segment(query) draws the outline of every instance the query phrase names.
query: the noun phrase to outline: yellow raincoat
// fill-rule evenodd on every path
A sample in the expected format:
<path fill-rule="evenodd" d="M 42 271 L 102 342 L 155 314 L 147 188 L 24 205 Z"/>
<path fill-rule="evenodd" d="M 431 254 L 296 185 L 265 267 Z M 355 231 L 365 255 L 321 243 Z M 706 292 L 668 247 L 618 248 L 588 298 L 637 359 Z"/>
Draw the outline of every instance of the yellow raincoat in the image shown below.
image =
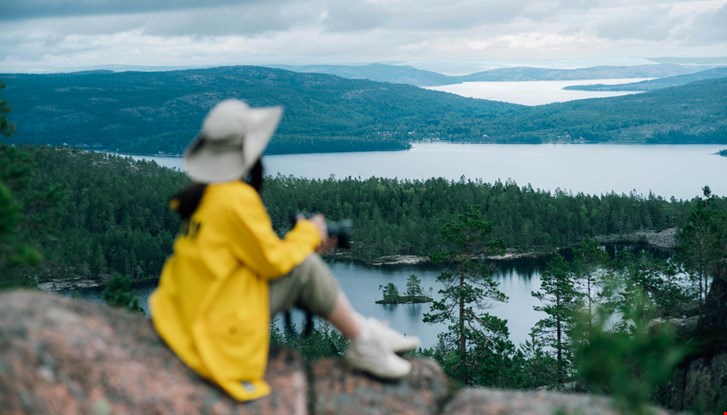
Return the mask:
<path fill-rule="evenodd" d="M 270 219 L 256 190 L 241 181 L 209 184 L 199 207 L 182 229 L 174 244 L 174 251 L 165 264 L 160 279 L 159 286 L 150 297 L 152 320 L 159 334 L 185 363 L 202 376 L 218 384 L 236 399 L 245 401 L 260 398 L 270 393 L 270 387 L 263 379 L 267 362 L 269 345 L 269 309 L 268 282 L 287 273 L 304 260 L 320 244 L 320 236 L 314 224 L 308 221 L 301 221 L 281 240 L 273 231 Z"/>

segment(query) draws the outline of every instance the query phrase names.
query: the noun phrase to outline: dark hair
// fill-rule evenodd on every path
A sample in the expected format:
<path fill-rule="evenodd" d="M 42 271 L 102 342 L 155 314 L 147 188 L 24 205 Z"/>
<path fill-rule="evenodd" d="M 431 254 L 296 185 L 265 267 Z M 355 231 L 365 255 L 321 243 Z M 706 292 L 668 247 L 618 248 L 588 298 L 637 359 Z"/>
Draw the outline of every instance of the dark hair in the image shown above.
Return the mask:
<path fill-rule="evenodd" d="M 203 183 L 193 183 L 174 195 L 170 200 L 170 204 L 183 221 L 188 220 L 198 208 L 204 194 L 205 190 L 208 185 Z M 260 194 L 263 186 L 263 177 L 264 171 L 262 163 L 259 158 L 243 180 L 252 187 Z"/>
<path fill-rule="evenodd" d="M 256 190 L 258 194 L 261 194 L 264 180 L 263 178 L 264 174 L 264 170 L 263 165 L 260 157 L 256 162 L 251 168 L 244 181 Z"/>
<path fill-rule="evenodd" d="M 172 197 L 170 201 L 170 204 L 180 217 L 184 221 L 188 220 L 196 210 L 198 207 L 204 194 L 207 184 L 201 183 L 193 183 Z"/>

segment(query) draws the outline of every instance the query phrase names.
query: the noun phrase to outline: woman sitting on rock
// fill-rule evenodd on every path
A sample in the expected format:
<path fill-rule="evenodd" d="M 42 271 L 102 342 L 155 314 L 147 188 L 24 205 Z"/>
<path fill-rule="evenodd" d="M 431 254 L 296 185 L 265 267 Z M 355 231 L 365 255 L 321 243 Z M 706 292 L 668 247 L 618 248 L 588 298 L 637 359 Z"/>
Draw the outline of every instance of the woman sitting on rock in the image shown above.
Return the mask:
<path fill-rule="evenodd" d="M 150 298 L 151 314 L 156 330 L 176 354 L 195 372 L 219 385 L 236 399 L 244 401 L 260 398 L 270 393 L 270 386 L 264 381 L 269 345 L 269 328 L 271 316 L 295 305 L 327 320 L 352 342 L 344 357 L 348 365 L 382 378 L 400 379 L 409 373 L 412 365 L 395 353 L 418 348 L 419 338 L 402 335 L 377 320 L 363 317 L 353 310 L 328 268 L 319 255 L 334 246 L 336 241 L 327 235 L 326 222 L 321 214 L 309 219 L 300 218 L 282 240 L 275 232 L 259 194 L 263 183 L 261 157 L 283 113 L 280 107 L 250 108 L 240 100 L 225 100 L 216 105 L 205 118 L 199 135 L 189 146 L 185 154 L 185 170 L 194 183 L 172 198 L 172 206 L 182 218 L 181 230 L 174 243 L 174 251 L 164 265 L 158 287 Z"/>

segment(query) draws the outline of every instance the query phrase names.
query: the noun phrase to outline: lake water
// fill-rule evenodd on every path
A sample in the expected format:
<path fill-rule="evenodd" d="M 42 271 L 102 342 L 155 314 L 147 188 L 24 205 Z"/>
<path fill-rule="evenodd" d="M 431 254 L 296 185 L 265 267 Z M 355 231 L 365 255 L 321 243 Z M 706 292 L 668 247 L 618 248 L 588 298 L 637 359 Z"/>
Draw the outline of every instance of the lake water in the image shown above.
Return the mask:
<path fill-rule="evenodd" d="M 436 346 L 438 333 L 447 331 L 447 324 L 422 323 L 423 315 L 430 311 L 431 303 L 415 304 L 389 305 L 376 304 L 375 301 L 384 297 L 378 287 L 391 282 L 403 293 L 406 289 L 407 278 L 413 273 L 421 279 L 424 293 L 438 300 L 441 296 L 437 293 L 443 286 L 435 280 L 442 270 L 429 268 L 408 266 L 382 267 L 366 266 L 351 262 L 332 262 L 331 268 L 352 305 L 363 314 L 389 321 L 392 326 L 405 333 L 420 336 L 425 347 Z M 503 263 L 493 269 L 493 277 L 500 285 L 500 289 L 508 295 L 509 299 L 506 303 L 493 303 L 488 312 L 501 318 L 507 319 L 511 339 L 516 345 L 525 341 L 532 326 L 540 319 L 545 317 L 544 313 L 534 311 L 532 307 L 540 303 L 531 295 L 531 291 L 540 289 L 540 274 L 536 266 L 526 261 L 520 261 L 520 269 L 515 269 L 512 263 Z"/>
<path fill-rule="evenodd" d="M 467 97 L 492 100 L 532 106 L 590 98 L 604 98 L 639 93 L 634 91 L 586 91 L 564 90 L 565 86 L 580 85 L 605 84 L 609 85 L 639 82 L 650 78 L 629 78 L 625 79 L 601 79 L 554 81 L 493 82 L 470 82 L 430 87 L 424 87 L 427 89 L 447 92 Z"/>
<path fill-rule="evenodd" d="M 627 194 L 632 192 L 643 195 L 654 194 L 665 198 L 690 199 L 701 194 L 702 186 L 709 185 L 715 195 L 727 196 L 727 159 L 714 154 L 726 145 L 633 145 L 607 144 L 454 144 L 440 143 L 417 143 L 408 151 L 277 155 L 263 157 L 267 174 L 323 179 L 331 177 L 344 178 L 349 177 L 365 179 L 373 176 L 404 179 L 421 180 L 433 177 L 443 177 L 450 180 L 458 180 L 462 177 L 487 182 L 513 180 L 521 186 L 529 184 L 534 188 L 552 191 L 559 189 L 572 192 L 600 195 L 612 192 Z M 183 159 L 172 157 L 143 157 L 164 166 L 181 169 Z"/>
<path fill-rule="evenodd" d="M 430 311 L 431 304 L 382 305 L 374 303 L 383 297 L 382 292 L 377 288 L 390 282 L 397 286 L 399 292 L 405 292 L 408 275 L 415 274 L 421 279 L 424 293 L 436 299 L 440 297 L 438 292 L 443 286 L 435 280 L 441 271 L 430 267 L 414 266 L 367 266 L 353 262 L 331 261 L 329 265 L 354 308 L 364 315 L 371 316 L 388 321 L 391 326 L 407 334 L 419 336 L 424 347 L 436 346 L 439 333 L 447 330 L 446 324 L 436 324 L 422 323 L 423 315 Z M 494 303 L 488 312 L 501 318 L 507 319 L 511 339 L 516 345 L 527 340 L 530 328 L 545 314 L 532 309 L 539 302 L 531 295 L 531 291 L 540 289 L 539 263 L 532 261 L 513 261 L 499 263 L 493 271 L 493 277 L 500 285 L 500 289 L 508 295 L 509 299 L 508 303 Z M 83 298 L 93 301 L 102 302 L 101 290 L 96 289 L 75 290 Z M 155 287 L 143 287 L 135 290 L 148 314 L 147 299 Z M 293 313 L 294 321 L 302 321 L 302 313 Z"/>

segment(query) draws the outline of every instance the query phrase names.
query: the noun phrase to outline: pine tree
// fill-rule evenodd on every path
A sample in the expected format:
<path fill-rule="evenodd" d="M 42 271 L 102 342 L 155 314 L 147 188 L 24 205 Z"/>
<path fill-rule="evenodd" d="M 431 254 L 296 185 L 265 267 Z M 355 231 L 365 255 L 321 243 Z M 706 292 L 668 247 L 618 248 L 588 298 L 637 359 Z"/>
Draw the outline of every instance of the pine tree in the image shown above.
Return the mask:
<path fill-rule="evenodd" d="M 421 280 L 418 276 L 414 274 L 410 274 L 407 280 L 407 286 L 406 295 L 411 297 L 420 296 L 424 295 L 422 291 Z"/>
<path fill-rule="evenodd" d="M 20 234 L 23 226 L 27 219 L 23 214 L 23 205 L 17 198 L 14 192 L 27 186 L 31 171 L 31 161 L 28 155 L 13 147 L 0 142 L 0 288 L 5 288 L 19 286 L 34 286 L 35 282 L 28 273 L 27 267 L 39 264 L 41 260 L 41 255 L 36 249 L 23 240 Z M 0 100 L 0 135 L 8 137 L 14 133 L 15 127 L 5 116 L 11 110 L 4 100 Z M 5 88 L 4 84 L 0 82 L 0 89 Z"/>
<path fill-rule="evenodd" d="M 674 376 L 674 370 L 687 353 L 687 346 L 678 342 L 673 327 L 668 324 L 654 324 L 654 303 L 636 286 L 627 281 L 626 287 L 620 287 L 617 291 L 605 290 L 605 303 L 596 307 L 594 322 L 591 315 L 576 320 L 575 363 L 580 383 L 592 392 L 606 393 L 614 398 L 619 413 L 640 415 L 654 413 L 649 407 L 655 390 Z"/>
<path fill-rule="evenodd" d="M 15 131 L 15 125 L 10 122 L 7 118 L 6 114 L 10 112 L 10 108 L 4 100 L 0 99 L 0 135 L 8 137 L 12 135 Z M 0 90 L 5 88 L 5 84 L 0 81 Z"/>
<path fill-rule="evenodd" d="M 20 208 L 9 189 L 0 180 L 0 288 L 7 288 L 21 286 L 33 286 L 34 282 L 27 274 L 27 265 L 37 265 L 41 259 L 39 252 L 29 245 L 18 240 L 16 233 L 18 225 L 21 219 Z"/>
<path fill-rule="evenodd" d="M 696 197 L 695 205 L 689 215 L 687 224 L 681 228 L 678 235 L 679 247 L 679 256 L 690 274 L 697 283 L 699 301 L 703 308 L 712 277 L 710 273 L 711 263 L 715 260 L 720 258 L 727 246 L 727 215 L 724 210 L 717 207 L 717 199 L 713 196 L 709 187 L 705 186 L 703 190 L 704 198 Z"/>
<path fill-rule="evenodd" d="M 395 284 L 390 282 L 385 285 L 379 286 L 379 289 L 383 291 L 383 301 L 387 303 L 396 303 L 399 298 L 399 294 L 398 289 Z"/>
<path fill-rule="evenodd" d="M 116 273 L 108 282 L 102 294 L 105 301 L 110 307 L 122 308 L 143 314 L 144 312 L 139 300 L 132 288 L 131 283 L 131 278 L 127 276 L 122 276 Z"/>
<path fill-rule="evenodd" d="M 574 248 L 572 269 L 577 282 L 579 286 L 579 291 L 582 292 L 586 302 L 586 307 L 588 315 L 593 315 L 595 303 L 598 296 L 602 272 L 599 268 L 607 261 L 608 257 L 605 251 L 601 250 L 596 242 L 590 239 L 587 239 Z"/>
<path fill-rule="evenodd" d="M 532 293 L 533 296 L 541 301 L 542 305 L 534 307 L 535 311 L 544 311 L 548 316 L 536 323 L 534 330 L 543 344 L 551 348 L 556 357 L 557 373 L 558 384 L 562 385 L 569 379 L 572 368 L 572 352 L 570 334 L 575 322 L 575 315 L 581 305 L 581 295 L 575 287 L 574 275 L 569 265 L 562 255 L 556 254 L 552 260 L 547 264 L 546 269 L 541 275 L 541 290 Z"/>
<path fill-rule="evenodd" d="M 488 264 L 484 260 L 484 256 L 497 246 L 490 239 L 492 224 L 484 218 L 479 210 L 471 206 L 467 211 L 446 224 L 442 232 L 447 245 L 438 259 L 452 266 L 454 272 L 445 271 L 436 278 L 445 287 L 439 290 L 442 299 L 433 302 L 430 312 L 424 315 L 424 322 L 442 323 L 449 322 L 448 331 L 439 335 L 441 345 L 456 351 L 454 355 L 448 354 L 445 364 L 451 375 L 459 379 L 465 384 L 471 384 L 472 375 L 478 371 L 478 366 L 483 363 L 469 358 L 475 344 L 483 345 L 490 337 L 502 337 L 502 324 L 495 324 L 493 317 L 484 311 L 491 306 L 491 301 L 506 301 L 507 297 L 500 291 L 497 283 L 492 278 Z"/>
<path fill-rule="evenodd" d="M 523 373 L 521 373 L 522 380 L 516 387 L 527 389 L 533 389 L 541 387 L 553 385 L 557 383 L 557 365 L 555 360 L 552 355 L 547 352 L 535 329 L 531 329 L 529 334 L 530 339 L 519 345 L 518 353 L 514 357 L 523 361 L 519 366 Z"/>

